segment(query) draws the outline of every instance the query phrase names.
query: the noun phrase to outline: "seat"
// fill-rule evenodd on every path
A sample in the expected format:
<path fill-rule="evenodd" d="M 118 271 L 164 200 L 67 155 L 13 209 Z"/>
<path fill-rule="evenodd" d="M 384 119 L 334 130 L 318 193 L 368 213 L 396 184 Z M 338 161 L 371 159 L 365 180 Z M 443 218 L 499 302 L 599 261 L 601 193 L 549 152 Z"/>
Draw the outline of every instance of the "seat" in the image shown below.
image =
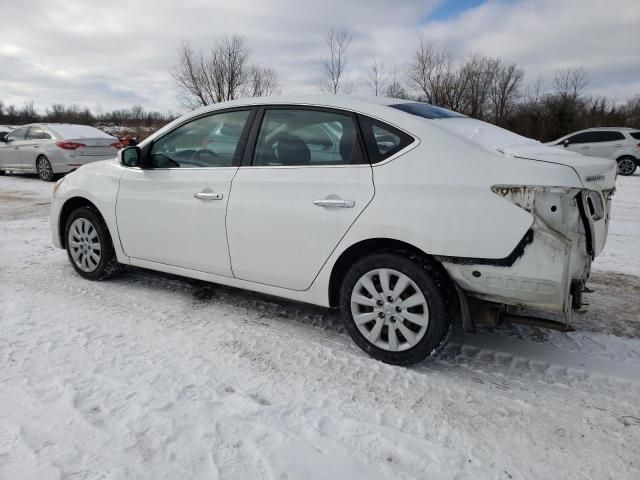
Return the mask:
<path fill-rule="evenodd" d="M 278 137 L 277 144 L 275 150 L 278 163 L 284 166 L 305 165 L 310 165 L 311 155 L 310 150 L 304 141 L 295 136 L 286 134 Z"/>

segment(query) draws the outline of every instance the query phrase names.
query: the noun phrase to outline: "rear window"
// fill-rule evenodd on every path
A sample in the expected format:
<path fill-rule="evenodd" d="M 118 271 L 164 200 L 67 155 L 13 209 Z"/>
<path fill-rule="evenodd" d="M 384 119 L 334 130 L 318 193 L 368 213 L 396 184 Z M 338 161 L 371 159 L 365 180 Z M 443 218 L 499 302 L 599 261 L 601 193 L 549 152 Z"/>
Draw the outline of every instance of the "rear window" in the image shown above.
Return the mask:
<path fill-rule="evenodd" d="M 632 138 L 640 140 L 640 131 L 636 131 L 638 132 L 630 132 L 630 134 Z"/>
<path fill-rule="evenodd" d="M 111 136 L 96 128 L 84 125 L 64 124 L 58 125 L 50 125 L 49 128 L 62 138 L 67 139 L 94 138 L 114 138 Z"/>
<path fill-rule="evenodd" d="M 429 119 L 453 118 L 460 117 L 465 117 L 465 116 L 450 110 L 424 103 L 414 102 L 416 103 L 404 103 L 393 105 L 389 105 L 393 108 L 418 116 Z"/>

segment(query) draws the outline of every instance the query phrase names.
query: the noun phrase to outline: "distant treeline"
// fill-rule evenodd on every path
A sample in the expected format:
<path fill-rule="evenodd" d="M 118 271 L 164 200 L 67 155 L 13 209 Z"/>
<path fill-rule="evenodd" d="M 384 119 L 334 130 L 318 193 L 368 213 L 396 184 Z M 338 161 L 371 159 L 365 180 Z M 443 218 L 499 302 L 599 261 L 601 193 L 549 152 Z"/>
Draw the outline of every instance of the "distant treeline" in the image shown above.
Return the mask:
<path fill-rule="evenodd" d="M 146 137 L 151 132 L 165 125 L 176 117 L 172 114 L 153 111 L 146 111 L 140 106 L 134 106 L 129 109 L 122 109 L 96 114 L 88 109 L 75 105 L 66 106 L 62 104 L 53 104 L 42 113 L 37 112 L 32 101 L 18 108 L 13 105 L 6 105 L 0 99 L 0 124 L 13 125 L 20 125 L 39 122 L 56 123 L 70 123 L 109 127 L 119 127 L 141 138 Z"/>

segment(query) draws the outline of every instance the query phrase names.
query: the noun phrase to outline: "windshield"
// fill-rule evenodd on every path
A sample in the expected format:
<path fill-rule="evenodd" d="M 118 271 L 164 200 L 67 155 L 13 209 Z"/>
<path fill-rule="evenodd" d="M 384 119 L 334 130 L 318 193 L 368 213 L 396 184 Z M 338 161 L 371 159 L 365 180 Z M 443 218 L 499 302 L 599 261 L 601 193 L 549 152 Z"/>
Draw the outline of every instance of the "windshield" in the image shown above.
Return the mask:
<path fill-rule="evenodd" d="M 389 105 L 393 108 L 418 116 L 429 119 L 452 118 L 457 117 L 464 118 L 465 116 L 450 110 L 425 103 L 414 102 L 416 103 L 404 103 L 393 105 Z"/>

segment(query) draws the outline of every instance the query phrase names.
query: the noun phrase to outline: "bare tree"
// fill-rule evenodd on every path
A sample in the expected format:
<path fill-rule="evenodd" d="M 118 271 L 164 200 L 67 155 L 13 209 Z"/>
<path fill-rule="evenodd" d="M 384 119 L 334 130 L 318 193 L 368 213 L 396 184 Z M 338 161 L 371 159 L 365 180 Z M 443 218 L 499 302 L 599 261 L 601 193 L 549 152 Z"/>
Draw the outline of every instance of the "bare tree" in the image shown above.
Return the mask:
<path fill-rule="evenodd" d="M 275 93 L 278 89 L 277 75 L 273 69 L 256 66 L 249 67 L 249 52 L 245 38 L 240 35 L 235 34 L 221 38 L 216 43 L 206 56 L 202 51 L 195 51 L 188 42 L 183 41 L 179 51 L 179 62 L 169 70 L 183 98 L 183 105 L 192 108 L 235 99 L 243 95 L 269 95 Z"/>
<path fill-rule="evenodd" d="M 376 59 L 372 64 L 368 73 L 367 81 L 369 85 L 373 91 L 375 96 L 377 96 L 382 93 L 388 84 L 389 79 L 383 63 L 378 63 Z"/>
<path fill-rule="evenodd" d="M 497 124 L 504 126 L 506 121 L 513 109 L 517 99 L 520 94 L 520 88 L 524 75 L 523 70 L 517 67 L 516 63 L 505 64 L 499 59 L 495 65 L 495 73 L 489 93 L 491 108 L 493 116 L 492 121 Z"/>
<path fill-rule="evenodd" d="M 554 87 L 555 91 L 560 97 L 574 101 L 583 94 L 585 88 L 589 82 L 589 76 L 583 68 L 579 67 L 580 68 L 569 68 L 556 72 L 554 79 Z"/>
<path fill-rule="evenodd" d="M 352 93 L 354 86 L 351 82 L 344 82 L 343 79 L 348 58 L 347 53 L 348 48 L 352 40 L 352 34 L 348 29 L 332 27 L 326 35 L 325 40 L 329 49 L 329 56 L 322 59 L 322 90 L 332 94 L 345 93 Z"/>
<path fill-rule="evenodd" d="M 249 79 L 248 83 L 249 89 L 249 95 L 254 97 L 261 96 L 267 96 L 280 93 L 279 83 L 276 72 L 271 68 L 267 67 L 251 66 L 249 72 Z"/>
<path fill-rule="evenodd" d="M 427 102 L 437 104 L 442 104 L 444 100 L 442 89 L 443 79 L 447 74 L 452 62 L 451 55 L 444 52 L 437 51 L 433 45 L 422 40 L 418 48 L 414 53 L 412 61 L 407 71 L 407 75 L 411 87 L 416 88 Z"/>
<path fill-rule="evenodd" d="M 397 71 L 396 66 L 394 66 L 393 73 L 389 80 L 389 84 L 384 92 L 385 96 L 392 98 L 408 99 L 410 98 L 405 88 L 400 81 L 397 76 Z"/>
<path fill-rule="evenodd" d="M 461 111 L 466 114 L 474 118 L 483 119 L 487 117 L 487 104 L 491 88 L 493 84 L 500 64 L 500 60 L 475 54 L 468 57 L 461 69 L 462 75 L 468 76 L 467 87 L 464 96 L 464 104 Z"/>

